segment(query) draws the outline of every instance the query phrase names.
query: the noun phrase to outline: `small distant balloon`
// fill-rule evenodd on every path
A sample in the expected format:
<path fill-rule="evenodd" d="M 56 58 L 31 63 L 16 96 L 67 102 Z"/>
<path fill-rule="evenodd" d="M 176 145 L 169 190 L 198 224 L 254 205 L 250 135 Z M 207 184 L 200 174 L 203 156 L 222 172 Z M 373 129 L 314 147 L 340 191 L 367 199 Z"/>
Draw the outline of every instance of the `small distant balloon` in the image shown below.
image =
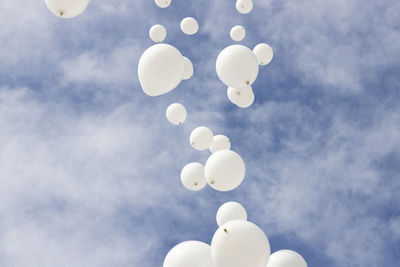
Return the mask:
<path fill-rule="evenodd" d="M 170 6 L 171 2 L 171 0 L 155 0 L 156 5 L 161 8 L 168 8 L 166 7 Z"/>
<path fill-rule="evenodd" d="M 171 123 L 175 125 L 180 125 L 185 121 L 187 114 L 186 108 L 181 104 L 179 103 L 173 103 L 167 108 L 166 113 L 167 120 Z"/>
<path fill-rule="evenodd" d="M 232 87 L 228 87 L 227 92 L 228 99 L 234 104 L 237 105 L 243 105 L 249 102 L 254 94 L 251 86 L 250 86 L 239 89 L 233 88 Z"/>
<path fill-rule="evenodd" d="M 198 191 L 204 188 L 207 184 L 206 180 L 204 176 L 204 167 L 202 164 L 195 162 L 191 162 L 184 167 L 181 172 L 181 181 L 185 188 L 186 188 L 192 191 Z"/>
<path fill-rule="evenodd" d="M 171 249 L 166 256 L 164 260 L 163 267 L 216 267 L 212 259 L 211 254 L 211 250 L 210 245 L 203 242 L 197 241 L 186 241 L 181 243 L 180 243 Z"/>
<path fill-rule="evenodd" d="M 273 58 L 273 50 L 268 44 L 264 43 L 260 43 L 254 47 L 253 51 L 256 56 L 259 63 L 259 65 L 263 66 L 269 64 Z"/>
<path fill-rule="evenodd" d="M 192 62 L 187 57 L 183 57 L 184 63 L 184 71 L 183 80 L 185 80 L 189 79 L 193 77 L 194 70 Z"/>
<path fill-rule="evenodd" d="M 164 94 L 176 88 L 182 80 L 184 69 L 184 62 L 183 57 L 179 50 L 169 44 L 159 43 L 161 44 L 156 44 L 148 48 L 142 55 L 139 61 L 138 70 L 139 81 L 144 92 L 149 96 L 156 96 Z"/>
<path fill-rule="evenodd" d="M 167 34 L 166 30 L 164 26 L 159 24 L 155 24 L 157 25 L 152 26 L 149 31 L 149 35 L 152 41 L 158 43 L 163 42 L 165 39 Z"/>
<path fill-rule="evenodd" d="M 230 221 L 237 220 L 247 220 L 247 213 L 244 207 L 240 204 L 236 202 L 226 202 L 219 208 L 216 216 L 216 220 L 219 227 L 226 223 Z"/>
<path fill-rule="evenodd" d="M 247 108 L 251 106 L 254 102 L 255 100 L 255 96 L 253 91 L 251 91 L 251 93 L 250 97 L 246 102 L 242 103 L 238 103 L 237 106 L 241 108 Z"/>
<path fill-rule="evenodd" d="M 236 4 L 236 8 L 239 13 L 243 14 L 247 14 L 252 11 L 253 7 L 253 1 L 251 0 L 237 0 Z"/>
<path fill-rule="evenodd" d="M 201 150 L 205 150 L 212 146 L 213 142 L 213 137 L 214 137 L 213 133 L 209 128 L 202 126 L 198 127 L 193 130 L 190 136 L 190 143 L 192 146 L 194 148 L 201 151 Z"/>
<path fill-rule="evenodd" d="M 246 34 L 246 31 L 244 27 L 240 25 L 236 25 L 238 26 L 235 26 L 231 29 L 230 34 L 231 39 L 235 41 L 241 41 L 245 38 Z"/>
<path fill-rule="evenodd" d="M 219 54 L 216 61 L 216 71 L 221 81 L 228 86 L 231 87 L 240 89 L 241 88 L 247 87 L 254 83 L 258 75 L 259 69 L 259 65 L 256 57 L 252 50 L 242 45 L 232 45 L 223 49 Z"/>
<path fill-rule="evenodd" d="M 233 190 L 239 186 L 242 182 L 245 176 L 245 164 L 243 160 L 240 155 L 235 152 L 231 150 L 219 150 L 211 155 L 207 160 L 205 166 L 205 177 L 208 183 L 213 189 L 224 192 Z"/>
<path fill-rule="evenodd" d="M 199 29 L 199 26 L 197 20 L 192 17 L 187 17 L 182 20 L 180 25 L 182 32 L 183 32 L 188 35 L 192 35 L 197 33 Z"/>
<path fill-rule="evenodd" d="M 45 2 L 49 10 L 54 14 L 59 17 L 64 18 L 71 18 L 75 17 L 79 15 L 85 11 L 89 3 L 89 0 L 45 0 Z"/>
<path fill-rule="evenodd" d="M 229 150 L 231 146 L 231 143 L 229 138 L 223 135 L 215 135 L 213 139 L 213 144 L 209 149 L 211 153 L 214 153 L 220 150 Z"/>
<path fill-rule="evenodd" d="M 280 250 L 271 254 L 271 255 L 268 261 L 267 267 L 307 267 L 307 263 L 306 262 L 302 256 L 296 252 L 291 250 Z"/>

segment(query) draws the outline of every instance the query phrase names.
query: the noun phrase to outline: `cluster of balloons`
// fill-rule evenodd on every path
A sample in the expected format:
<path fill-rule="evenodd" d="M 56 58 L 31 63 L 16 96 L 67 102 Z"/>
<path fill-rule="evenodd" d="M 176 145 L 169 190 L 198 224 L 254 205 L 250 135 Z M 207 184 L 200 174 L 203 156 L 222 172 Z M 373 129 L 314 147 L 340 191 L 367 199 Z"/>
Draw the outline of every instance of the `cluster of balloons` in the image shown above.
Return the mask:
<path fill-rule="evenodd" d="M 189 266 L 196 267 L 307 267 L 307 263 L 301 255 L 294 251 L 290 250 L 280 250 L 271 254 L 270 245 L 268 238 L 261 228 L 251 222 L 247 221 L 247 213 L 244 207 L 240 204 L 236 202 L 226 202 L 218 209 L 216 217 L 218 228 L 214 234 L 211 241 L 211 245 L 200 241 L 186 241 L 178 244 L 171 249 L 167 254 L 164 260 L 163 267 L 185 267 Z"/>

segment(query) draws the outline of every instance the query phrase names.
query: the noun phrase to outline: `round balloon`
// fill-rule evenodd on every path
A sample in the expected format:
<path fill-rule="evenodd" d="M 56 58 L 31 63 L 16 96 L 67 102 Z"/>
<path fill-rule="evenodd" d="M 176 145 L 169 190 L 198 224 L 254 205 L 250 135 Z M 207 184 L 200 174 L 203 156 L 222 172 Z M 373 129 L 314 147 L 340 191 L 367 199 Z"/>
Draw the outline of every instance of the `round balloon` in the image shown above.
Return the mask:
<path fill-rule="evenodd" d="M 236 202 L 226 202 L 219 208 L 216 216 L 216 220 L 219 227 L 226 223 L 230 221 L 237 220 L 247 220 L 247 213 L 244 207 L 240 204 Z"/>
<path fill-rule="evenodd" d="M 193 76 L 194 70 L 192 62 L 186 57 L 183 57 L 184 63 L 184 69 L 183 80 L 185 80 L 189 79 Z"/>
<path fill-rule="evenodd" d="M 198 191 L 202 189 L 206 186 L 207 183 L 204 176 L 204 166 L 199 163 L 193 162 L 188 164 L 182 169 L 181 174 L 181 181 L 185 188 L 186 188 L 192 191 Z"/>
<path fill-rule="evenodd" d="M 142 55 L 139 61 L 138 70 L 139 81 L 144 92 L 149 96 L 156 96 L 164 94 L 172 90 L 178 86 L 182 79 L 184 71 L 184 62 L 182 54 L 174 47 L 168 44 L 160 43 L 162 44 L 156 44 L 148 48 Z"/>
<path fill-rule="evenodd" d="M 209 149 L 211 153 L 214 153 L 220 150 L 229 150 L 231 146 L 231 143 L 229 138 L 223 135 L 215 135 L 213 139 L 213 144 Z"/>
<path fill-rule="evenodd" d="M 235 26 L 231 29 L 230 34 L 231 39 L 235 41 L 241 41 L 245 38 L 246 32 L 245 28 L 242 26 L 238 25 L 236 26 Z"/>
<path fill-rule="evenodd" d="M 179 103 L 173 103 L 167 108 L 166 113 L 167 120 L 171 123 L 175 125 L 180 125 L 185 121 L 187 114 L 186 108 L 181 104 Z"/>
<path fill-rule="evenodd" d="M 245 164 L 243 160 L 240 155 L 233 151 L 229 150 L 221 150 L 214 153 L 210 156 L 206 162 L 205 167 L 205 177 L 209 185 L 216 190 L 221 191 L 229 191 L 234 189 L 238 187 L 242 182 L 245 176 Z"/>
<path fill-rule="evenodd" d="M 50 11 L 57 16 L 63 18 L 71 18 L 79 15 L 84 12 L 87 7 L 89 3 L 89 0 L 45 0 L 45 2 Z"/>
<path fill-rule="evenodd" d="M 192 35 L 197 33 L 199 29 L 199 26 L 197 20 L 192 17 L 187 17 L 182 20 L 180 25 L 182 32 L 183 32 L 188 35 Z"/>
<path fill-rule="evenodd" d="M 259 65 L 266 65 L 270 63 L 273 58 L 273 50 L 269 45 L 265 43 L 261 43 L 261 44 L 256 45 L 253 50 L 254 53 L 259 63 Z"/>
<path fill-rule="evenodd" d="M 171 2 L 171 0 L 155 0 L 156 5 L 161 8 L 165 8 L 169 6 L 170 6 Z"/>
<path fill-rule="evenodd" d="M 216 267 L 212 259 L 211 254 L 211 250 L 209 245 L 203 242 L 197 241 L 187 241 L 179 244 L 174 247 L 169 251 L 164 260 L 163 267 Z"/>
<path fill-rule="evenodd" d="M 306 262 L 302 256 L 296 252 L 291 250 L 280 250 L 271 254 L 271 255 L 268 261 L 267 267 L 307 267 L 307 263 Z"/>
<path fill-rule="evenodd" d="M 240 104 L 244 105 L 242 104 L 248 103 L 251 98 L 254 94 L 251 86 L 250 86 L 239 89 L 233 88 L 232 87 L 228 87 L 227 92 L 228 99 L 233 103 L 237 105 Z"/>
<path fill-rule="evenodd" d="M 211 252 L 215 265 L 219 267 L 266 267 L 270 254 L 270 245 L 267 237 L 263 231 L 256 225 L 250 222 L 243 220 L 233 220 L 224 224 L 217 230 L 212 239 L 211 246 Z"/>
<path fill-rule="evenodd" d="M 201 126 L 193 130 L 190 136 L 190 143 L 195 149 L 200 150 L 205 150 L 212 146 L 213 142 L 213 137 L 214 137 L 213 133 L 209 128 Z"/>
<path fill-rule="evenodd" d="M 251 93 L 250 97 L 246 102 L 242 103 L 237 103 L 236 105 L 241 108 L 247 108 L 251 106 L 254 102 L 255 98 L 255 96 L 252 90 Z"/>
<path fill-rule="evenodd" d="M 156 24 L 150 28 L 149 35 L 152 41 L 157 43 L 162 42 L 165 40 L 166 36 L 166 30 L 164 26 L 159 24 Z"/>
<path fill-rule="evenodd" d="M 216 71 L 221 81 L 229 87 L 238 88 L 238 89 L 250 86 L 256 79 L 259 71 L 259 67 L 257 59 L 253 51 L 245 46 L 241 45 L 232 45 L 223 49 L 219 54 L 216 63 Z"/>
<path fill-rule="evenodd" d="M 253 7 L 253 1 L 251 0 L 237 0 L 236 5 L 236 7 L 237 11 L 243 14 L 247 14 L 252 11 Z"/>

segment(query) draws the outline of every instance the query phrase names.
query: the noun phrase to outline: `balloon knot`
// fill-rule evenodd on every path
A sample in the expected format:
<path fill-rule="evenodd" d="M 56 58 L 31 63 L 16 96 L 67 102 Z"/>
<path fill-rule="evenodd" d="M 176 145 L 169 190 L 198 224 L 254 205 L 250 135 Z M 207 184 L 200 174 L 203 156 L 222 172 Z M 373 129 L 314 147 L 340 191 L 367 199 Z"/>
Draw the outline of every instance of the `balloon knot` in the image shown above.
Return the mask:
<path fill-rule="evenodd" d="M 64 11 L 62 10 L 60 10 L 59 13 L 60 16 L 63 16 L 64 15 Z"/>
<path fill-rule="evenodd" d="M 210 184 L 214 184 L 214 181 L 211 181 Z"/>
<path fill-rule="evenodd" d="M 228 233 L 228 231 L 225 227 L 224 229 L 224 232 L 227 233 Z"/>

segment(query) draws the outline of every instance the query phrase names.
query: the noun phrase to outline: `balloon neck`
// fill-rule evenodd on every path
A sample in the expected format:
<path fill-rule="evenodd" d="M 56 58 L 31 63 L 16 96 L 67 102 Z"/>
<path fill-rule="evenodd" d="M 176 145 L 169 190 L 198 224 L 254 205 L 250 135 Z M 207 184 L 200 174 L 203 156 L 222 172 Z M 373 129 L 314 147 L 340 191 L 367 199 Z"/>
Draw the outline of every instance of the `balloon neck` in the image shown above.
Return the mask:
<path fill-rule="evenodd" d="M 59 14 L 61 17 L 64 15 L 64 11 L 62 10 L 61 11 L 60 9 Z"/>
<path fill-rule="evenodd" d="M 246 83 L 246 85 L 249 85 L 250 83 L 251 82 L 247 80 Z"/>
<path fill-rule="evenodd" d="M 214 184 L 214 181 L 211 181 L 210 184 Z"/>
<path fill-rule="evenodd" d="M 227 233 L 228 233 L 228 231 L 225 227 L 224 229 L 224 232 Z"/>

